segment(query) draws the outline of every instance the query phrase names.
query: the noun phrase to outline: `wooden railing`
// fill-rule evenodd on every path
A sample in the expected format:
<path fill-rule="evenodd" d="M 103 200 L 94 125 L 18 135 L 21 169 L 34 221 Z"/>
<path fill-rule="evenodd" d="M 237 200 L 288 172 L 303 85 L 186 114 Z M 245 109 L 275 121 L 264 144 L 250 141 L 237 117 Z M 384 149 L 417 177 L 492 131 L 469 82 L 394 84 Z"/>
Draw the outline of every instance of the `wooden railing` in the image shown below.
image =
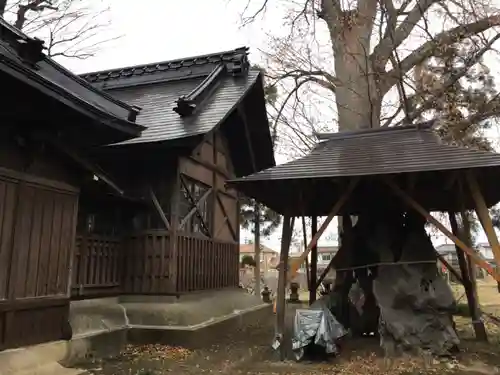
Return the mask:
<path fill-rule="evenodd" d="M 177 288 L 177 292 L 185 292 L 212 289 L 218 289 L 233 286 L 237 286 L 239 281 L 239 250 L 237 244 L 220 242 L 209 239 L 191 237 L 183 235 L 178 237 Z"/>
<path fill-rule="evenodd" d="M 172 267 L 170 252 L 171 248 L 170 232 L 159 230 L 136 233 L 124 239 L 100 236 L 77 237 L 75 258 L 73 268 L 73 296 L 87 297 L 108 294 L 172 294 L 237 286 L 239 281 L 239 250 L 237 244 L 216 241 L 184 235 L 177 236 L 177 267 Z"/>
<path fill-rule="evenodd" d="M 122 266 L 122 247 L 121 239 L 116 237 L 96 235 L 76 236 L 76 243 L 75 256 L 73 265 L 72 284 L 72 296 L 83 296 L 109 294 L 118 293 L 120 288 Z"/>
<path fill-rule="evenodd" d="M 123 271 L 123 289 L 124 293 L 139 294 L 158 294 L 173 293 L 175 285 L 171 279 L 169 270 L 170 252 L 170 237 L 169 232 L 159 230 L 157 231 L 147 231 L 136 233 L 127 239 L 124 246 L 125 252 L 125 259 Z"/>

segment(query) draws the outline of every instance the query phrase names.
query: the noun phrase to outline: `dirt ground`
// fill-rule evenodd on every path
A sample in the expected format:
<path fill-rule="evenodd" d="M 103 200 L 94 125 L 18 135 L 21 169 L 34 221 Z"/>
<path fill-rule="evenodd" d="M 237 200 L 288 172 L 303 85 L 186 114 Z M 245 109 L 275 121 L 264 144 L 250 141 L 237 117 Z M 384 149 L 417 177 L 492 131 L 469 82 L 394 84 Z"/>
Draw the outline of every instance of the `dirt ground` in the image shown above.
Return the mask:
<path fill-rule="evenodd" d="M 346 343 L 340 356 L 324 362 L 296 362 L 292 360 L 281 362 L 277 361 L 277 354 L 270 347 L 274 330 L 274 316 L 255 322 L 252 326 L 224 337 L 217 338 L 218 345 L 210 348 L 194 351 L 160 345 L 139 346 L 130 346 L 119 356 L 85 364 L 88 373 L 94 375 L 147 375 L 174 374 L 179 375 L 211 373 L 216 374 L 291 375 L 322 374 L 383 375 L 444 374 L 457 375 L 500 374 L 500 327 L 486 320 L 486 324 L 489 335 L 489 343 L 475 342 L 469 318 L 456 316 L 455 320 L 462 342 L 460 352 L 456 358 L 443 360 L 407 356 L 396 359 L 390 364 L 384 359 L 376 339 L 371 338 L 351 340 Z M 496 283 L 479 283 L 478 289 L 483 309 L 500 317 L 500 295 L 496 290 Z M 288 326 L 291 330 L 296 305 L 290 305 L 287 314 Z M 461 291 L 455 287 L 457 298 L 461 297 Z"/>

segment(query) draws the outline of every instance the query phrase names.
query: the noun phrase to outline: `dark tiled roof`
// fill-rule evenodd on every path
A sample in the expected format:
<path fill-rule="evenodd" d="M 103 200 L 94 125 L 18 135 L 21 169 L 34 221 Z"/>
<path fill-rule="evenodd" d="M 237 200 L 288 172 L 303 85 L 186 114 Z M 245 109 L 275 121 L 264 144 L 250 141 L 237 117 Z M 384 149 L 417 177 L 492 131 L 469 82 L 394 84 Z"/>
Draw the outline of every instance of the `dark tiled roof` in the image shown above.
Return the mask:
<path fill-rule="evenodd" d="M 231 51 L 138 66 L 85 74 L 81 76 L 96 86 L 107 90 L 111 95 L 132 105 L 143 108 L 136 121 L 147 128 L 139 138 L 119 143 L 119 145 L 141 144 L 173 141 L 206 134 L 214 129 L 219 129 L 228 141 L 228 145 L 236 175 L 241 177 L 254 171 L 251 161 L 252 152 L 255 156 L 255 169 L 260 170 L 275 165 L 273 150 L 266 110 L 262 75 L 260 71 L 251 69 L 248 59 L 248 48 L 239 48 Z M 242 122 L 243 117 L 247 120 L 249 127 L 248 136 Z M 250 143 L 252 151 L 248 148 Z"/>
<path fill-rule="evenodd" d="M 207 133 L 224 120 L 240 102 L 261 77 L 260 72 L 256 70 L 249 70 L 248 48 L 239 48 L 231 51 L 131 67 L 84 74 L 81 76 L 96 86 L 108 90 L 111 95 L 130 104 L 142 108 L 136 121 L 147 128 L 140 137 L 121 144 L 145 143 L 172 140 Z M 192 115 L 179 115 L 178 102 L 195 90 L 202 91 L 210 90 L 200 110 Z M 204 88 L 207 78 L 222 67 L 226 68 L 223 72 L 214 76 L 211 87 Z"/>
<path fill-rule="evenodd" d="M 110 91 L 112 95 L 119 99 L 143 108 L 136 121 L 147 128 L 143 132 L 141 137 L 125 141 L 125 144 L 153 142 L 177 139 L 207 133 L 225 119 L 260 77 L 259 72 L 251 70 L 246 77 L 235 77 L 227 76 L 221 79 L 220 85 L 214 93 L 203 105 L 203 109 L 198 113 L 192 116 L 181 116 L 174 111 L 177 101 L 181 96 L 189 94 L 193 90 L 202 82 L 203 78 L 186 79 L 177 81 Z"/>
<path fill-rule="evenodd" d="M 10 25 L 0 17 L 0 69 L 8 73 L 20 75 L 32 85 L 50 90 L 51 94 L 68 99 L 73 103 L 85 110 L 98 115 L 104 120 L 122 124 L 121 130 L 137 135 L 142 128 L 133 123 L 137 110 L 129 105 L 116 99 L 94 87 L 84 80 L 72 73 L 43 54 L 43 43 L 39 40 L 30 38 L 20 31 Z"/>
<path fill-rule="evenodd" d="M 109 89 L 126 87 L 163 82 L 173 81 L 187 78 L 204 77 L 210 74 L 218 64 L 223 63 L 229 65 L 230 70 L 235 65 L 248 62 L 247 58 L 248 48 L 244 47 L 233 50 L 205 55 L 134 66 L 96 72 L 85 73 L 80 76 L 97 86 Z"/>
<path fill-rule="evenodd" d="M 414 126 L 343 133 L 338 133 L 321 142 L 308 156 L 241 178 L 228 182 L 247 196 L 257 199 L 280 212 L 287 210 L 301 212 L 297 207 L 301 199 L 305 207 L 315 205 L 314 212 L 328 213 L 331 206 L 328 202 L 340 197 L 340 188 L 331 181 L 335 179 L 341 182 L 347 177 L 362 176 L 396 175 L 414 172 L 425 173 L 444 179 L 426 180 L 425 191 L 421 189 L 419 198 L 429 209 L 442 210 L 450 209 L 451 194 L 442 192 L 445 185 L 444 172 L 438 175 L 434 172 L 474 168 L 480 168 L 484 173 L 480 180 L 486 199 L 490 205 L 497 203 L 500 198 L 500 192 L 495 192 L 491 185 L 495 178 L 500 177 L 500 169 L 490 167 L 500 167 L 500 154 L 444 144 L 428 124 L 418 128 Z M 369 185 L 365 183 L 363 194 L 355 198 L 361 202 L 375 192 L 375 185 Z M 420 188 L 424 189 L 424 182 L 420 177 Z M 315 203 L 320 197 L 323 203 Z M 312 211 L 303 213 L 310 216 Z M 372 201 L 378 198 L 371 196 Z M 320 187 L 320 181 L 324 182 Z"/>

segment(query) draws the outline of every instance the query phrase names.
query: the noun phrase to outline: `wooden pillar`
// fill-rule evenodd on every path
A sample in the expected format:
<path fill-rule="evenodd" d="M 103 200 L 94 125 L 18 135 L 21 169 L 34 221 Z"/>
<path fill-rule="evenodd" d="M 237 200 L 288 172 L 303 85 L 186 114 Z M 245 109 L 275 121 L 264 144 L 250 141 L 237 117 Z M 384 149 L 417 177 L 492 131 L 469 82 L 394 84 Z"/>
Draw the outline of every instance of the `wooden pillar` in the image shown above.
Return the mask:
<path fill-rule="evenodd" d="M 279 344 L 280 356 L 280 360 L 284 361 L 286 358 L 286 345 L 284 339 L 286 328 L 286 294 L 287 276 L 289 264 L 289 252 L 292 232 L 291 219 L 290 215 L 285 215 L 283 220 L 280 257 L 278 286 L 276 306 L 276 325 L 275 336 L 276 344 Z"/>
<path fill-rule="evenodd" d="M 254 271 L 255 285 L 254 283 L 255 289 L 255 295 L 260 297 L 261 289 L 261 257 L 260 234 L 261 231 L 260 226 L 261 221 L 260 208 L 260 204 L 255 200 L 253 210 L 254 208 L 254 258 L 255 264 Z"/>
<path fill-rule="evenodd" d="M 171 198 L 171 211 L 170 230 L 169 249 L 170 253 L 169 260 L 169 288 L 171 293 L 176 293 L 178 290 L 178 275 L 179 269 L 178 238 L 179 216 L 179 206 L 181 194 L 181 185 L 180 166 L 178 161 L 177 163 Z M 181 270 L 182 273 L 185 270 Z"/>
<path fill-rule="evenodd" d="M 482 227 L 487 237 L 493 252 L 496 266 L 500 265 L 500 244 L 497 236 L 484 198 L 482 194 L 478 183 L 474 175 L 470 170 L 466 174 L 467 183 L 476 207 L 476 212 Z M 500 282 L 497 280 L 498 291 L 500 292 Z"/>
<path fill-rule="evenodd" d="M 469 311 L 472 319 L 472 323 L 476 338 L 481 341 L 487 341 L 487 334 L 483 323 L 481 319 L 481 313 L 478 302 L 476 285 L 471 278 L 471 272 L 474 272 L 475 266 L 472 262 L 468 262 L 463 251 L 456 245 L 455 246 L 458 260 L 462 278 L 462 282 L 464 287 L 468 303 Z M 454 235 L 460 238 L 470 247 L 470 237 L 467 233 L 470 229 L 466 222 L 468 222 L 466 217 L 462 216 L 462 222 L 463 224 L 462 231 L 459 230 L 455 214 L 450 211 L 448 214 L 452 231 Z"/>
<path fill-rule="evenodd" d="M 317 244 L 314 244 L 311 250 L 311 265 L 310 272 L 309 305 L 316 301 L 317 291 L 317 275 L 318 253 Z M 311 234 L 314 238 L 317 232 L 317 216 L 312 216 L 311 229 Z"/>
<path fill-rule="evenodd" d="M 302 216 L 302 225 L 304 250 L 306 248 L 307 244 L 307 231 L 305 219 L 305 216 Z M 308 257 L 305 258 L 306 276 L 306 280 L 308 289 L 310 290 L 311 283 L 310 282 L 310 271 Z"/>

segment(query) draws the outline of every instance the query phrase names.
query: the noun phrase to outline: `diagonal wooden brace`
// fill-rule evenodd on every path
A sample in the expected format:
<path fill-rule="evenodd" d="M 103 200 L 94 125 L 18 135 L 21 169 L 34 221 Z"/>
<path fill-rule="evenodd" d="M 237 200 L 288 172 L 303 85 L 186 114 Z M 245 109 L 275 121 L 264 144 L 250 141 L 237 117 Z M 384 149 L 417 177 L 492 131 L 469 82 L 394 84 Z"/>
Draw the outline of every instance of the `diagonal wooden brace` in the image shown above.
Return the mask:
<path fill-rule="evenodd" d="M 423 207 L 391 180 L 387 179 L 385 182 L 393 191 L 397 195 L 406 203 L 427 219 L 427 221 L 431 223 L 436 227 L 446 236 L 451 240 L 463 251 L 468 255 L 469 255 L 471 260 L 480 267 L 484 269 L 498 281 L 500 281 L 500 276 L 491 265 L 479 256 L 474 250 L 470 248 L 461 240 L 452 233 L 441 223 L 426 211 Z"/>

